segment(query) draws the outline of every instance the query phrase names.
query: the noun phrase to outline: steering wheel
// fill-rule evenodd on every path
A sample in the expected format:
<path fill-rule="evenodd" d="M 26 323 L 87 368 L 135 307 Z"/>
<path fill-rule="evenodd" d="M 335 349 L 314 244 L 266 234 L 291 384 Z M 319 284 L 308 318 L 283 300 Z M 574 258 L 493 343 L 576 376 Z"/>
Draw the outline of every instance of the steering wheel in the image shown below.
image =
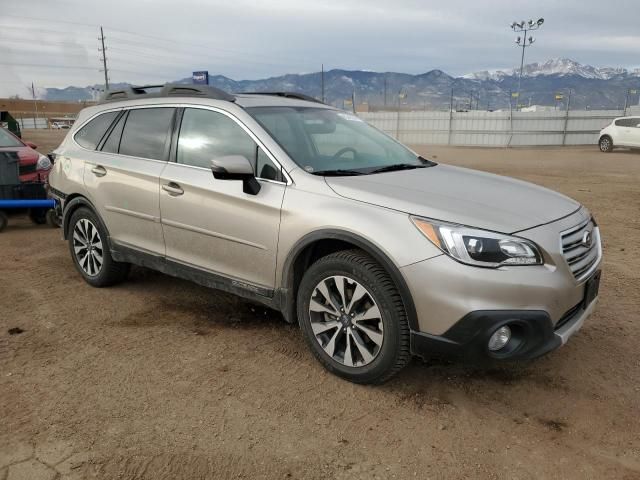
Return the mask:
<path fill-rule="evenodd" d="M 336 160 L 340 157 L 344 155 L 345 153 L 352 152 L 354 156 L 354 158 L 357 157 L 357 152 L 354 148 L 350 147 L 344 147 L 337 152 L 332 156 L 331 161 Z"/>

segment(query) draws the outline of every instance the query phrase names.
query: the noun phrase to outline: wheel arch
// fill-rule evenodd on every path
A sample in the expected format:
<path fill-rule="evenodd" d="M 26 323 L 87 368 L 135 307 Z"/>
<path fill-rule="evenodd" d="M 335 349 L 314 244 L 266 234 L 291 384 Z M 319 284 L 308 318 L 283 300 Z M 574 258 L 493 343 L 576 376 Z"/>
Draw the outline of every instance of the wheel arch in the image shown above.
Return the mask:
<path fill-rule="evenodd" d="M 290 251 L 284 263 L 282 273 L 282 312 L 287 322 L 294 323 L 297 317 L 296 310 L 296 299 L 299 282 L 307 267 L 323 256 L 342 250 L 357 248 L 368 254 L 382 266 L 391 277 L 399 292 L 406 312 L 410 328 L 417 331 L 418 325 L 416 309 L 409 289 L 404 278 L 399 269 L 387 255 L 377 246 L 370 241 L 352 232 L 334 229 L 323 229 L 306 235 L 299 240 Z"/>
<path fill-rule="evenodd" d="M 79 208 L 86 207 L 93 211 L 101 223 L 108 235 L 108 230 L 102 219 L 98 213 L 97 210 L 90 200 L 81 194 L 71 194 L 65 200 L 65 204 L 63 212 L 62 229 L 63 227 L 63 237 L 66 241 L 68 238 L 69 226 L 70 220 L 74 212 Z"/>

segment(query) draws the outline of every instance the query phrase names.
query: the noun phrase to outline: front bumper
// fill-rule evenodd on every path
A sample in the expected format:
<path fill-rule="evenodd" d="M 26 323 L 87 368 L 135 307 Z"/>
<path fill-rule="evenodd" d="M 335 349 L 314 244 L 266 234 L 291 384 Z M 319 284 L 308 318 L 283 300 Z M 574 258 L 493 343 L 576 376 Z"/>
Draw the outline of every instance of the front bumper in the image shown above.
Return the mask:
<path fill-rule="evenodd" d="M 565 344 L 571 336 L 581 328 L 585 320 L 593 311 L 597 302 L 597 297 L 588 306 L 578 305 L 572 309 L 556 324 L 561 326 L 555 328 L 549 316 L 545 311 L 478 311 L 469 313 L 442 335 L 434 335 L 412 331 L 411 336 L 411 353 L 426 359 L 435 355 L 453 356 L 475 361 L 491 358 L 498 360 L 530 360 L 541 356 Z M 489 339 L 496 330 L 507 323 L 513 334 L 512 340 L 504 349 L 493 352 L 487 349 Z"/>

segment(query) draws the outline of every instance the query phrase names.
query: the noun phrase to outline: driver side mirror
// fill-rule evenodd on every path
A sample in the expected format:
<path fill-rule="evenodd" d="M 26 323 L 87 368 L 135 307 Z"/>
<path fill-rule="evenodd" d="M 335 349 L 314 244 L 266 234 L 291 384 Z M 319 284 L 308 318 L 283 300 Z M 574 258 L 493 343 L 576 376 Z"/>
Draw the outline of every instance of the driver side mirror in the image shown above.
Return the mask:
<path fill-rule="evenodd" d="M 39 147 L 38 146 L 32 142 L 27 141 L 25 142 L 24 142 L 27 146 L 35 150 Z"/>
<path fill-rule="evenodd" d="M 211 161 L 211 168 L 214 178 L 221 180 L 241 180 L 243 183 L 243 192 L 252 195 L 257 195 L 261 189 L 261 185 L 256 179 L 251 163 L 244 155 L 231 155 L 216 158 Z"/>

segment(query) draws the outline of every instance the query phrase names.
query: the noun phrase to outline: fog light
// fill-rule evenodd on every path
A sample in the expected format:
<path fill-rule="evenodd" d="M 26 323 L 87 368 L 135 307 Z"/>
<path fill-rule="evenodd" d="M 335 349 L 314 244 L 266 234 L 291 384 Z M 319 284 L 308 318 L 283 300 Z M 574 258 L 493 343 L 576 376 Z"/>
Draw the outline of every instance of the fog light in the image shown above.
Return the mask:
<path fill-rule="evenodd" d="M 497 351 L 503 348 L 509 341 L 511 337 L 511 329 L 505 325 L 496 330 L 489 339 L 488 346 L 489 351 Z"/>

